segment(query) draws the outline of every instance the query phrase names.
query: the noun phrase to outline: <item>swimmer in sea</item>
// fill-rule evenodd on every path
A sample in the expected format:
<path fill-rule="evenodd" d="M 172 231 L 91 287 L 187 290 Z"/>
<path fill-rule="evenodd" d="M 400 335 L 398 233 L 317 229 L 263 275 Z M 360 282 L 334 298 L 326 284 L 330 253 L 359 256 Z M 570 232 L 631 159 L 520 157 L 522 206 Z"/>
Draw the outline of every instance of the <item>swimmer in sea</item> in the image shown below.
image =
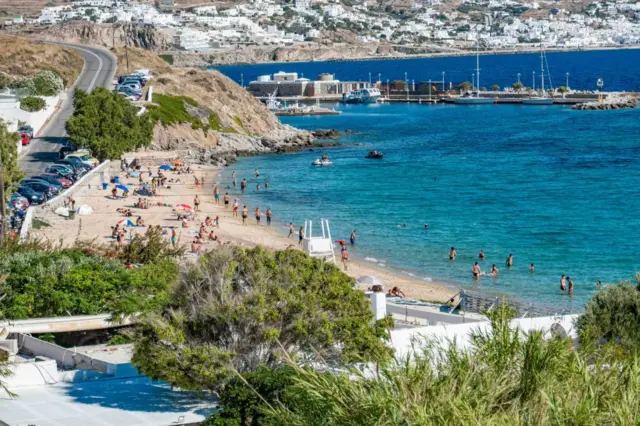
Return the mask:
<path fill-rule="evenodd" d="M 574 284 L 570 277 L 568 276 L 567 275 L 568 289 L 568 294 L 571 295 L 573 294 L 574 288 Z"/>
<path fill-rule="evenodd" d="M 596 286 L 599 290 L 602 286 L 602 284 L 600 280 L 597 280 Z"/>
<path fill-rule="evenodd" d="M 492 276 L 497 276 L 499 271 L 495 264 L 493 264 L 490 270 L 491 277 Z"/>
<path fill-rule="evenodd" d="M 566 286 L 565 275 L 563 274 L 561 275 L 560 284 L 560 288 L 563 293 L 566 289 Z"/>
<path fill-rule="evenodd" d="M 456 251 L 454 247 L 451 247 L 449 254 L 449 260 L 455 260 L 456 255 L 457 255 Z"/>
<path fill-rule="evenodd" d="M 428 224 L 424 224 L 424 228 L 426 231 L 429 227 L 429 225 Z"/>
<path fill-rule="evenodd" d="M 481 274 L 481 270 L 477 261 L 472 268 L 472 272 L 474 279 L 478 279 L 479 278 Z"/>
<path fill-rule="evenodd" d="M 484 259 L 485 261 L 485 255 L 481 249 L 478 256 L 479 258 L 479 259 L 483 261 Z"/>
<path fill-rule="evenodd" d="M 355 230 L 351 233 L 350 237 L 350 241 L 351 245 L 355 245 L 356 243 L 357 236 L 356 235 L 356 230 Z"/>
<path fill-rule="evenodd" d="M 533 263 L 531 264 L 530 265 L 529 270 L 530 272 L 534 272 L 535 271 L 535 267 Z"/>
<path fill-rule="evenodd" d="M 507 259 L 506 262 L 506 266 L 510 268 L 513 266 L 513 254 L 510 254 Z"/>

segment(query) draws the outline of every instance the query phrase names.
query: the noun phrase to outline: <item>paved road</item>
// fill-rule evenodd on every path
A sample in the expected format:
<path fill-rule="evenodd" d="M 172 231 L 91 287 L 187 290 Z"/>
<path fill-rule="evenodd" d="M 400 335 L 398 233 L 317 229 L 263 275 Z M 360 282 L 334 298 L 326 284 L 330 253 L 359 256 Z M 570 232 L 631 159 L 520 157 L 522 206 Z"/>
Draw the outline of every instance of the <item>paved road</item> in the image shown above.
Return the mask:
<path fill-rule="evenodd" d="M 62 142 L 66 140 L 65 122 L 73 113 L 73 87 L 68 93 L 67 97 L 62 103 L 57 113 L 51 117 L 49 121 L 26 149 L 22 151 L 18 161 L 20 168 L 29 176 L 42 173 L 46 167 L 58 159 L 58 153 Z M 59 43 L 61 45 L 75 49 L 84 57 L 84 67 L 75 84 L 74 88 L 80 88 L 89 92 L 97 87 L 110 88 L 116 70 L 117 62 L 116 57 L 106 50 L 83 46 Z"/>

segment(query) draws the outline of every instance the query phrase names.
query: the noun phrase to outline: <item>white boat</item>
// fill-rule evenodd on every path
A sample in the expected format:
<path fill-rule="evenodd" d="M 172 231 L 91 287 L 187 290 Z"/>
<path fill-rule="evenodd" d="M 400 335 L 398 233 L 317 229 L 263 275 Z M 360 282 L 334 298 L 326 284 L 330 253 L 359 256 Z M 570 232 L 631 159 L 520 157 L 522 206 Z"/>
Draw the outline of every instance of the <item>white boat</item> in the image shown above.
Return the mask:
<path fill-rule="evenodd" d="M 378 99 L 382 96 L 380 90 L 374 87 L 370 87 L 348 92 L 343 96 L 342 102 L 350 104 L 368 104 L 377 103 Z"/>
<path fill-rule="evenodd" d="M 544 52 L 541 45 L 540 63 L 541 61 L 541 91 L 539 96 L 532 96 L 528 98 L 523 99 L 522 102 L 523 105 L 553 105 L 553 98 L 549 96 L 545 91 L 544 86 L 545 82 L 544 79 L 545 61 L 545 57 Z M 535 78 L 534 81 L 535 84 Z"/>
<path fill-rule="evenodd" d="M 494 103 L 494 99 L 490 98 L 483 98 L 479 96 L 479 92 L 474 89 L 471 92 L 459 97 L 454 99 L 455 104 L 470 105 L 486 104 L 490 104 Z M 479 91 L 480 85 L 480 77 L 479 58 L 479 54 L 477 44 L 476 46 L 476 86 Z"/>

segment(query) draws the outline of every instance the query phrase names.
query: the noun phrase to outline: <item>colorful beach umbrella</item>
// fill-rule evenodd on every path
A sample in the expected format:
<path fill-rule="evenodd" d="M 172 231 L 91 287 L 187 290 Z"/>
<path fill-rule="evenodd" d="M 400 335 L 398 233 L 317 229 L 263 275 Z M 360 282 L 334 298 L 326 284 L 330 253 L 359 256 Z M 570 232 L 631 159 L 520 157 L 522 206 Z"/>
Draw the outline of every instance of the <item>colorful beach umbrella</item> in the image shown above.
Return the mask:
<path fill-rule="evenodd" d="M 171 166 L 164 164 L 166 165 L 162 165 L 158 168 L 161 170 L 172 170 Z"/>
<path fill-rule="evenodd" d="M 176 209 L 181 210 L 192 210 L 192 207 L 190 205 L 184 204 L 177 204 L 176 207 Z"/>
<path fill-rule="evenodd" d="M 118 189 L 121 189 L 122 191 L 129 192 L 129 191 L 128 187 L 122 184 L 120 184 L 116 185 L 117 190 Z"/>

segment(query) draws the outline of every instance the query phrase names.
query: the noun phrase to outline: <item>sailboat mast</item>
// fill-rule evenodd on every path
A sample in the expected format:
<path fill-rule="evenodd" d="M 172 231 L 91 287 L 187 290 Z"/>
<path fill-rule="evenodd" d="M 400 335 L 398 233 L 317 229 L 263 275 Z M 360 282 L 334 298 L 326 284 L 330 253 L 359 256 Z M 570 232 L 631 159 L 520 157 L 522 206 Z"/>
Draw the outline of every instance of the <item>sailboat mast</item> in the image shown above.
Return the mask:
<path fill-rule="evenodd" d="M 543 95 L 544 93 L 544 61 L 542 45 L 541 43 L 541 49 L 540 47 L 541 53 L 540 52 L 541 70 L 541 89 Z"/>
<path fill-rule="evenodd" d="M 478 94 L 479 96 L 480 88 L 480 75 L 479 60 L 479 56 L 478 45 L 476 45 L 476 57 L 477 61 L 476 72 L 476 85 Z"/>

